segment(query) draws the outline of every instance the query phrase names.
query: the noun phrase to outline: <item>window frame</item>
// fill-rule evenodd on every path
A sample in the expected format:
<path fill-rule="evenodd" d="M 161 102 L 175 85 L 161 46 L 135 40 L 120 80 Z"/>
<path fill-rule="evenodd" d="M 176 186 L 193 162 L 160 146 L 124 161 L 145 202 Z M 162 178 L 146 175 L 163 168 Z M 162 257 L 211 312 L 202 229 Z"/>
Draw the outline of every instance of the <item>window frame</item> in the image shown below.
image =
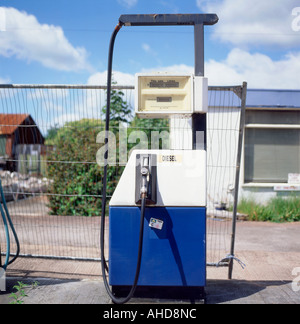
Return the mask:
<path fill-rule="evenodd" d="M 246 164 L 245 156 L 246 144 L 245 146 L 246 133 L 247 129 L 291 129 L 300 130 L 300 124 L 265 124 L 249 123 L 245 122 L 243 143 L 242 158 L 241 171 L 242 187 L 247 188 L 255 187 L 259 188 L 270 188 L 279 187 L 284 185 L 289 186 L 288 182 L 285 183 L 281 182 L 245 182 L 245 162 Z M 276 111 L 285 112 L 298 111 L 300 114 L 300 108 L 288 108 L 282 109 L 274 107 L 246 107 L 246 115 L 248 111 L 267 111 L 271 113 Z"/>

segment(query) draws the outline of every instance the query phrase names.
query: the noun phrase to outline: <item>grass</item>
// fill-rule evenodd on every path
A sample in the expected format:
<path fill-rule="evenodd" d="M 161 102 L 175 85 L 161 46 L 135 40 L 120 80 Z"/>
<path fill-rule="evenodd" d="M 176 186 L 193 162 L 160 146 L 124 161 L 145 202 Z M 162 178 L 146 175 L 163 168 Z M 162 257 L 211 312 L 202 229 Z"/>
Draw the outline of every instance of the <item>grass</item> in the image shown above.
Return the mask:
<path fill-rule="evenodd" d="M 287 222 L 296 222 L 300 221 L 300 197 L 293 196 L 288 198 L 278 197 L 272 199 L 265 205 L 257 203 L 254 199 L 241 199 L 241 200 L 238 206 L 238 213 L 246 214 L 250 217 L 248 219 L 251 221 L 267 221 L 280 223 Z"/>

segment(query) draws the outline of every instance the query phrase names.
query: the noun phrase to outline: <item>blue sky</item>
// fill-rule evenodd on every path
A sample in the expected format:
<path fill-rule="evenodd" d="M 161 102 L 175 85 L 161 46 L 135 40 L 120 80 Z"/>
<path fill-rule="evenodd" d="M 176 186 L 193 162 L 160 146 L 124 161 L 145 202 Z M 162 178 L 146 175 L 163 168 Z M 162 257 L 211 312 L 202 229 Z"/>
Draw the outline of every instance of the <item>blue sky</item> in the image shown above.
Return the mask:
<path fill-rule="evenodd" d="M 287 89 L 300 89 L 300 4 L 298 0 L 166 0 L 0 0 L 0 83 L 37 84 L 105 84 L 109 38 L 121 14 L 179 13 L 216 13 L 220 19 L 218 25 L 205 27 L 205 73 L 209 80 L 209 85 L 224 85 L 239 84 L 244 81 L 248 82 L 250 88 Z M 140 72 L 154 71 L 193 72 L 194 58 L 193 27 L 123 27 L 117 38 L 114 61 L 115 78 L 119 84 L 133 84 L 134 74 Z"/>

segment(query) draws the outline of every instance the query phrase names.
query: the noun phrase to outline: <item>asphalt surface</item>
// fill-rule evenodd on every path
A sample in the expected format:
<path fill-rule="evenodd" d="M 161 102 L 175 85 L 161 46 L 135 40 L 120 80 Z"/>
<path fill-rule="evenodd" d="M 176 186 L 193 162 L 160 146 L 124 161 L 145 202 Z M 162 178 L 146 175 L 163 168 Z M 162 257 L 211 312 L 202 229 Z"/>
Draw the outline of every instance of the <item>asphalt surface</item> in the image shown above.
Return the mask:
<path fill-rule="evenodd" d="M 233 279 L 227 280 L 228 269 L 223 267 L 207 267 L 207 285 L 205 289 L 205 304 L 300 304 L 300 223 L 274 224 L 270 223 L 238 222 L 237 226 L 236 249 L 235 256 L 245 264 L 244 268 L 236 261 L 234 262 Z M 19 258 L 8 270 L 6 274 L 6 291 L 0 293 L 0 304 L 10 304 L 13 300 L 11 293 L 17 290 L 12 287 L 21 282 L 29 285 L 23 289 L 27 296 L 19 299 L 25 304 L 96 304 L 111 305 L 111 301 L 106 292 L 103 284 L 99 262 L 87 262 L 67 260 L 54 260 Z M 203 303 L 203 298 L 195 299 L 163 299 L 157 296 L 153 297 L 147 295 L 132 299 L 131 304 L 162 304 Z"/>

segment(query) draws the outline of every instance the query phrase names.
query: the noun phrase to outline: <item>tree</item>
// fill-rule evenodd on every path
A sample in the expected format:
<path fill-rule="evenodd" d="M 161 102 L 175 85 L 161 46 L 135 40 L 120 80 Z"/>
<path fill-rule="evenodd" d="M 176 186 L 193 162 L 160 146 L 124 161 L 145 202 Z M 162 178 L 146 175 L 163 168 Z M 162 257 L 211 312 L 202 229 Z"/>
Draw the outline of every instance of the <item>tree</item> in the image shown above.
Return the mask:
<path fill-rule="evenodd" d="M 47 132 L 46 139 L 46 143 L 47 145 L 51 145 L 53 144 L 53 140 L 56 138 L 57 134 L 57 133 L 59 130 L 58 124 L 55 124 L 55 126 L 50 128 Z"/>
<path fill-rule="evenodd" d="M 120 90 L 115 90 L 114 88 L 111 92 L 111 96 L 110 115 L 110 121 L 113 122 L 120 122 L 129 123 L 131 118 L 132 118 L 132 112 L 127 102 L 123 98 L 125 94 Z M 105 116 L 107 106 L 102 107 L 102 112 Z M 112 82 L 113 85 L 116 85 L 116 82 Z"/>

